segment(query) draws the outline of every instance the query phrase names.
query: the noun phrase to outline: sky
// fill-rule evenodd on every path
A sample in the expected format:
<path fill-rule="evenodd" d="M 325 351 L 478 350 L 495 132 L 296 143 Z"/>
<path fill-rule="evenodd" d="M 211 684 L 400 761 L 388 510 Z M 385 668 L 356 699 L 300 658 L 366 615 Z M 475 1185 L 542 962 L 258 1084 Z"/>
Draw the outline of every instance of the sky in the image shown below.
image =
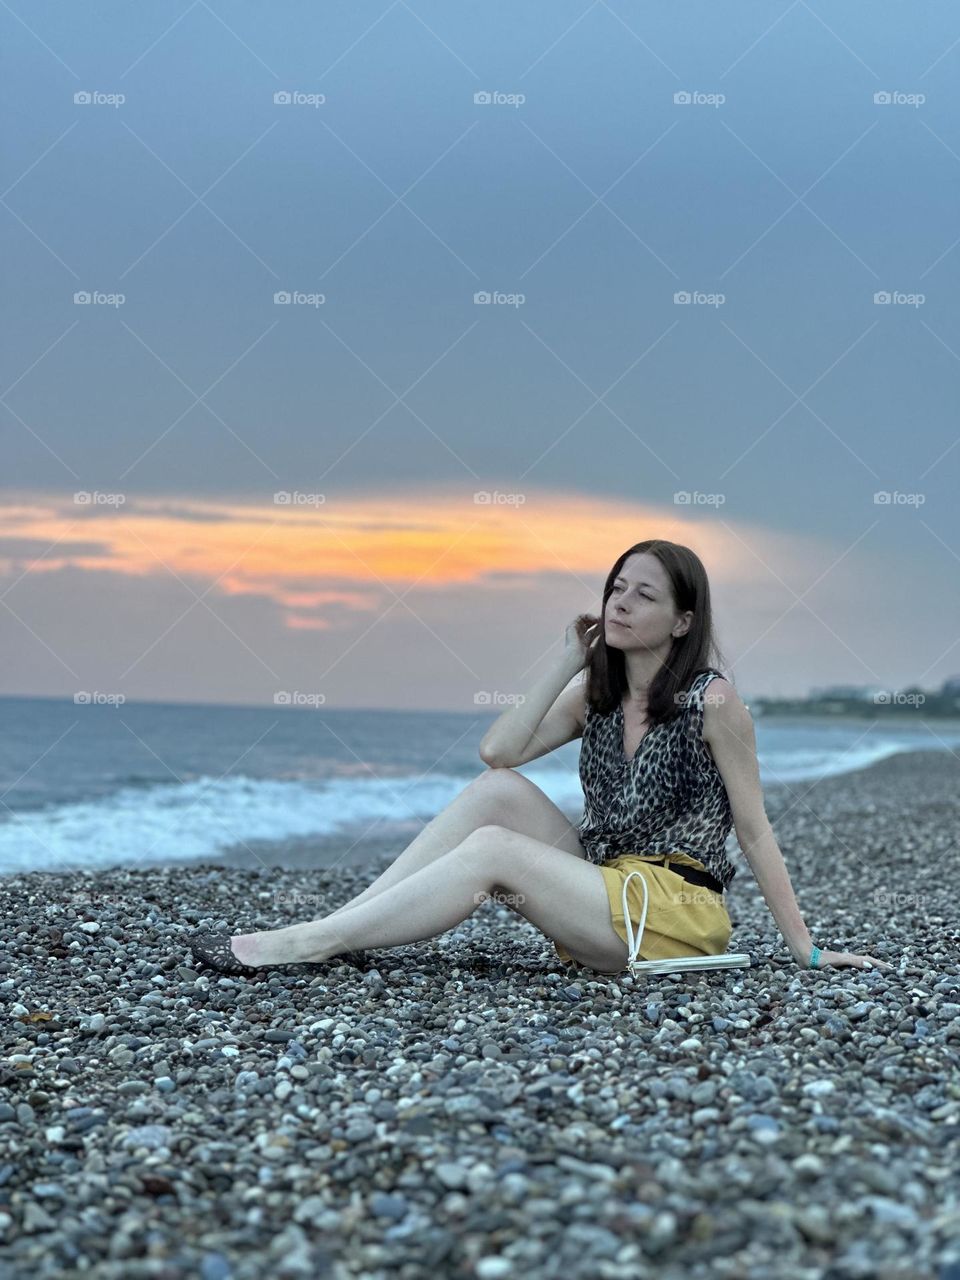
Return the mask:
<path fill-rule="evenodd" d="M 960 280 L 958 86 L 960 31 L 953 6 L 862 3 L 526 3 L 190 3 L 82 6 L 15 0 L 1 9 L 3 110 L 0 542 L 0 693 L 71 697 L 81 691 L 159 701 L 270 704 L 282 692 L 321 695 L 328 706 L 473 710 L 477 693 L 523 693 L 561 653 L 567 623 L 598 606 L 607 570 L 630 544 L 657 536 L 690 545 L 708 568 L 724 665 L 748 695 L 793 696 L 827 683 L 933 687 L 960 670 L 960 428 Z"/>

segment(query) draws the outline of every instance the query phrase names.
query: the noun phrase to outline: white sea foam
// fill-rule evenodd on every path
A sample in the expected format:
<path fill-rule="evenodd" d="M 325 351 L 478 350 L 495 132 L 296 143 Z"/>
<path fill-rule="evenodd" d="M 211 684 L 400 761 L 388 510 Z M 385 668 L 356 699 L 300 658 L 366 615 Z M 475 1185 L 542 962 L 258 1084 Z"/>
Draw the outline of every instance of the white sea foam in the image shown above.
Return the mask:
<path fill-rule="evenodd" d="M 310 783 L 256 779 L 238 776 L 223 779 L 203 778 L 181 784 L 127 787 L 93 801 L 60 804 L 10 815 L 0 825 L 0 872 L 102 868 L 211 858 L 242 842 L 346 835 L 353 841 L 365 831 L 370 835 L 406 832 L 406 843 L 462 790 L 470 779 L 432 772 L 424 777 L 352 778 Z M 582 796 L 577 775 L 568 771 L 523 769 L 559 806 L 580 812 Z"/>

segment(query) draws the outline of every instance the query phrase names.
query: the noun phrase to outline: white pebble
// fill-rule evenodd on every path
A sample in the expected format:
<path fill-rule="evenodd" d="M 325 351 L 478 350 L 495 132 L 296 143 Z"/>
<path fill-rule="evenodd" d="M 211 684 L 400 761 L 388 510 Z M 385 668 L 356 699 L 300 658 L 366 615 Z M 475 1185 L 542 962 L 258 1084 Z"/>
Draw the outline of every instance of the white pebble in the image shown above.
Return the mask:
<path fill-rule="evenodd" d="M 500 1280 L 513 1274 L 513 1265 L 509 1259 L 498 1255 L 492 1255 L 478 1260 L 475 1267 L 475 1273 L 479 1280 Z"/>
<path fill-rule="evenodd" d="M 828 1079 L 810 1081 L 803 1085 L 803 1092 L 807 1095 L 813 1097 L 819 1097 L 827 1095 L 835 1091 L 835 1086 L 834 1082 Z"/>

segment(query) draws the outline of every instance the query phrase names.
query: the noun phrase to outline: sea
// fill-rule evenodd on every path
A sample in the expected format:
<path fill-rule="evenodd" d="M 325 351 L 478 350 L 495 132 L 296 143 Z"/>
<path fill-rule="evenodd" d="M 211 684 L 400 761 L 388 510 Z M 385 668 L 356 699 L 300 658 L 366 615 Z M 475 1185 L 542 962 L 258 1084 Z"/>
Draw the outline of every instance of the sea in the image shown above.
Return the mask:
<path fill-rule="evenodd" d="M 129 702 L 118 705 L 77 704 L 72 699 L 0 697 L 0 872 L 92 870 L 170 864 L 277 865 L 330 864 L 331 856 L 361 861 L 372 846 L 402 848 L 485 767 L 478 754 L 479 742 L 496 713 L 231 706 Z M 843 774 L 902 751 L 955 749 L 960 743 L 960 722 L 900 726 L 874 720 L 759 717 L 755 723 L 763 788 Z M 518 769 L 575 821 L 583 811 L 578 740 Z"/>

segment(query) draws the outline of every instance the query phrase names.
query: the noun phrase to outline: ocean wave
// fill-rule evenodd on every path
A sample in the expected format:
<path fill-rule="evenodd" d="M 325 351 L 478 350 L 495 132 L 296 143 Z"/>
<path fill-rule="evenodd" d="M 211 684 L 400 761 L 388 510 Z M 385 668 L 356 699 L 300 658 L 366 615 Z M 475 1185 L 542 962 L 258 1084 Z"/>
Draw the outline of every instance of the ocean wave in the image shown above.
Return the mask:
<path fill-rule="evenodd" d="M 412 835 L 456 797 L 471 778 L 435 773 L 400 777 L 358 777 L 307 782 L 234 776 L 226 778 L 201 777 L 191 781 L 144 786 L 130 782 L 95 800 L 47 805 L 41 809 L 9 814 L 0 825 L 0 873 L 35 870 L 95 869 L 209 859 L 238 843 L 347 835 L 352 838 L 394 831 Z M 582 809 L 582 794 L 576 772 L 553 769 L 524 770 L 561 808 Z"/>

